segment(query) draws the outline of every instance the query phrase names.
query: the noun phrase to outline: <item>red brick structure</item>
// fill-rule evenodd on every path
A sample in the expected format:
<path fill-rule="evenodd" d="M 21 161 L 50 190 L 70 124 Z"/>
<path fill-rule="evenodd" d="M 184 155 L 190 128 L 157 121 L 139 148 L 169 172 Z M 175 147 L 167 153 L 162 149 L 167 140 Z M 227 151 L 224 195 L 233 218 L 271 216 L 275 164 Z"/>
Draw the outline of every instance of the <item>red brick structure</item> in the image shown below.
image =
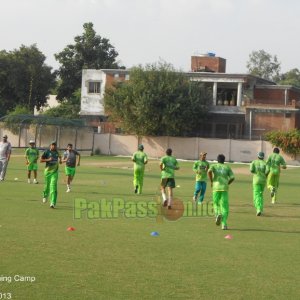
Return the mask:
<path fill-rule="evenodd" d="M 215 55 L 209 54 L 203 54 L 205 55 L 193 56 L 191 58 L 191 71 L 194 72 L 206 72 L 225 73 L 226 71 L 226 61 L 224 58 L 218 57 L 213 56 Z"/>

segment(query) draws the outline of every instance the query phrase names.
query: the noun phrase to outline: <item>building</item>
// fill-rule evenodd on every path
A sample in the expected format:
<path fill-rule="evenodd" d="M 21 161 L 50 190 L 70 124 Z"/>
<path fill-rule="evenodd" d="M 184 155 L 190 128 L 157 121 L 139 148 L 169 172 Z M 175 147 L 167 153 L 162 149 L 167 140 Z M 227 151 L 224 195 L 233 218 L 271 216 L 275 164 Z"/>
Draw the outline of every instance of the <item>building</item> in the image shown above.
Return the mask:
<path fill-rule="evenodd" d="M 58 95 L 48 95 L 47 98 L 47 102 L 44 106 L 39 109 L 41 110 L 37 110 L 35 106 L 34 111 L 34 115 L 38 115 L 43 112 L 47 111 L 48 109 L 56 107 L 60 105 L 61 104 L 57 101 L 56 96 Z"/>
<path fill-rule="evenodd" d="M 226 59 L 216 56 L 212 53 L 191 57 L 191 72 L 186 73 L 190 80 L 201 82 L 212 89 L 212 104 L 206 121 L 195 135 L 206 137 L 223 138 L 243 138 L 256 139 L 261 137 L 264 133 L 274 130 L 288 130 L 294 128 L 300 128 L 300 89 L 292 86 L 283 86 L 262 78 L 248 74 L 232 74 L 226 73 Z M 115 80 L 129 80 L 129 70 L 117 69 L 88 70 L 83 70 L 82 79 L 81 116 L 87 118 L 89 123 L 103 128 L 105 117 L 104 105 L 103 100 L 105 87 L 109 85 Z M 109 127 L 111 131 L 113 127 Z"/>

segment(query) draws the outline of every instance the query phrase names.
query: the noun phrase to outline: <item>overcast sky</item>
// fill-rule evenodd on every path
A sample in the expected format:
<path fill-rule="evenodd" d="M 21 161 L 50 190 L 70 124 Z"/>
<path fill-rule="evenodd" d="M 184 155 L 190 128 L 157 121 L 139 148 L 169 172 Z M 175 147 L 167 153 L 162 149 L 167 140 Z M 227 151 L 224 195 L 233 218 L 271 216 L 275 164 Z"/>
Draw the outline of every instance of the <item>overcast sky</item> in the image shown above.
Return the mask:
<path fill-rule="evenodd" d="M 250 52 L 262 49 L 272 55 L 276 55 L 281 64 L 281 71 L 285 72 L 293 68 L 300 68 L 300 0 L 139 0 L 0 0 L 1 17 L 0 22 L 0 49 L 10 51 L 24 45 L 29 46 L 35 43 L 47 58 L 46 63 L 57 70 L 58 64 L 53 55 L 61 51 L 66 45 L 74 43 L 74 36 L 83 34 L 83 23 L 92 22 L 98 35 L 108 38 L 119 54 L 118 60 L 127 67 L 140 64 L 152 63 L 161 59 L 174 65 L 177 70 L 190 71 L 190 57 L 195 54 L 213 52 L 227 60 L 227 73 L 247 73 L 246 65 Z"/>

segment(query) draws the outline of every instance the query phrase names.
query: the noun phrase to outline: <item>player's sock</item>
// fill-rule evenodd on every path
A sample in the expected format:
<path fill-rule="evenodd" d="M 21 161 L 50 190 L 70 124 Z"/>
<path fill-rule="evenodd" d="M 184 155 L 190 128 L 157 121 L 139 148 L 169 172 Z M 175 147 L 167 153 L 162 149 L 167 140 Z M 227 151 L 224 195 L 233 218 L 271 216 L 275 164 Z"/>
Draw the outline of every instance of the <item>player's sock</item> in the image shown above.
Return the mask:
<path fill-rule="evenodd" d="M 167 203 L 167 197 L 165 192 L 163 190 L 162 193 L 163 205 L 166 206 L 165 204 Z"/>

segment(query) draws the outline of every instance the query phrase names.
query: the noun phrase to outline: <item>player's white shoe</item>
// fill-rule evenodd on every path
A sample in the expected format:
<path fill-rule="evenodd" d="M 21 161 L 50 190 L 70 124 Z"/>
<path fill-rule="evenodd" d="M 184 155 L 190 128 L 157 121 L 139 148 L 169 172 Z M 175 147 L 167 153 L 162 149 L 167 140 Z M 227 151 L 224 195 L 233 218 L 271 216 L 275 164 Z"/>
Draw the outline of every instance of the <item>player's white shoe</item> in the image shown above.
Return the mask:
<path fill-rule="evenodd" d="M 27 180 L 28 184 L 31 184 L 31 180 L 29 179 Z"/>
<path fill-rule="evenodd" d="M 43 203 L 46 203 L 47 202 L 47 198 L 45 196 L 42 200 Z"/>
<path fill-rule="evenodd" d="M 66 191 L 67 193 L 71 192 L 71 189 L 69 188 L 68 187 Z"/>
<path fill-rule="evenodd" d="M 34 184 L 38 184 L 38 182 L 35 178 L 33 181 Z"/>

